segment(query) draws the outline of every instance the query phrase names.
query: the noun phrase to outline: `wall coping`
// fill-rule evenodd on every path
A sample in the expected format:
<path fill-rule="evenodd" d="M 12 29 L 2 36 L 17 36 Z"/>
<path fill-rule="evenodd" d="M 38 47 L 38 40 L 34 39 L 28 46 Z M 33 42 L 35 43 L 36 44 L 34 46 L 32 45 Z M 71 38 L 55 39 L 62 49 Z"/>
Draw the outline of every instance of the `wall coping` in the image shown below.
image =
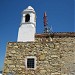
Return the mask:
<path fill-rule="evenodd" d="M 47 37 L 45 38 L 50 37 L 75 37 L 75 32 L 55 32 L 51 33 L 47 33 L 35 34 L 35 38 L 42 38 Z"/>

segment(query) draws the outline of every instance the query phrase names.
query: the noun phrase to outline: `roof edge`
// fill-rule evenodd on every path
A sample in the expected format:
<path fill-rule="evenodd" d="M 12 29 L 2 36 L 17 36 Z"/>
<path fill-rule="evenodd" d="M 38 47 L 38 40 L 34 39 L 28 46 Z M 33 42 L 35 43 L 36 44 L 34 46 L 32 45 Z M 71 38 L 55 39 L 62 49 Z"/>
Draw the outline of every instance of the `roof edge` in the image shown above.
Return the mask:
<path fill-rule="evenodd" d="M 75 32 L 54 32 L 52 33 L 48 33 L 36 34 L 35 35 L 36 38 L 43 38 L 46 37 L 44 38 L 51 37 L 75 37 Z"/>

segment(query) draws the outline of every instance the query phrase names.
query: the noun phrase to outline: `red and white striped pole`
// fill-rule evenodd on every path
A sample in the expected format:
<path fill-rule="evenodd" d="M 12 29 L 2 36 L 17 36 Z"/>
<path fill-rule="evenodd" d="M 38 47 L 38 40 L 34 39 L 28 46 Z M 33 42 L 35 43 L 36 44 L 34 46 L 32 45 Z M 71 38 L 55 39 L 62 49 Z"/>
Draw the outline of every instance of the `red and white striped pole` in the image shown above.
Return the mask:
<path fill-rule="evenodd" d="M 44 15 L 43 19 L 44 17 L 44 26 L 47 26 L 47 16 L 45 11 Z"/>

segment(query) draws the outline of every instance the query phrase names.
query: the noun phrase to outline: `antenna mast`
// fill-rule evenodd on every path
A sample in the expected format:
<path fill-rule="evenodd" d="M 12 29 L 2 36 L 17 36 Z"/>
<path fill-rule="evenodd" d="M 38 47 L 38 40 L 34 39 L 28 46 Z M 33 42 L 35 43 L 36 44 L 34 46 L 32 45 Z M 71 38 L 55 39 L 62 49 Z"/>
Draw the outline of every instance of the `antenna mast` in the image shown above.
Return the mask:
<path fill-rule="evenodd" d="M 52 26 L 50 29 L 48 26 L 48 22 L 46 12 L 44 14 L 43 20 L 44 18 L 44 33 L 51 33 L 52 31 Z"/>

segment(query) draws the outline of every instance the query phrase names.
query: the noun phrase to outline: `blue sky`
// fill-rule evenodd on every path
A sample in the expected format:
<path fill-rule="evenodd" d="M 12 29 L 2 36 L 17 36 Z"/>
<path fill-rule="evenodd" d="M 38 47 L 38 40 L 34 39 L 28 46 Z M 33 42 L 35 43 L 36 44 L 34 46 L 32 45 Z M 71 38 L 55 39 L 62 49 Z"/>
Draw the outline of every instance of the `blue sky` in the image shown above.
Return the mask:
<path fill-rule="evenodd" d="M 21 21 L 22 14 L 21 14 L 23 10 L 27 8 L 28 6 L 32 6 L 35 9 L 37 17 L 37 26 L 36 24 L 37 31 L 36 29 L 37 33 L 42 33 L 44 29 L 42 28 L 44 28 L 43 23 L 43 15 L 46 10 L 48 21 L 48 26 L 52 26 L 54 32 L 73 32 L 75 31 L 75 27 L 74 23 L 75 25 L 74 21 L 75 23 L 74 19 L 75 15 L 74 14 L 74 9 L 75 5 L 74 7 L 75 0 L 0 0 L 0 69 L 1 71 L 3 67 L 5 54 L 6 50 L 6 46 L 7 42 L 11 42 L 9 41 L 13 42 L 17 41 L 18 30 L 20 25 Z"/>

